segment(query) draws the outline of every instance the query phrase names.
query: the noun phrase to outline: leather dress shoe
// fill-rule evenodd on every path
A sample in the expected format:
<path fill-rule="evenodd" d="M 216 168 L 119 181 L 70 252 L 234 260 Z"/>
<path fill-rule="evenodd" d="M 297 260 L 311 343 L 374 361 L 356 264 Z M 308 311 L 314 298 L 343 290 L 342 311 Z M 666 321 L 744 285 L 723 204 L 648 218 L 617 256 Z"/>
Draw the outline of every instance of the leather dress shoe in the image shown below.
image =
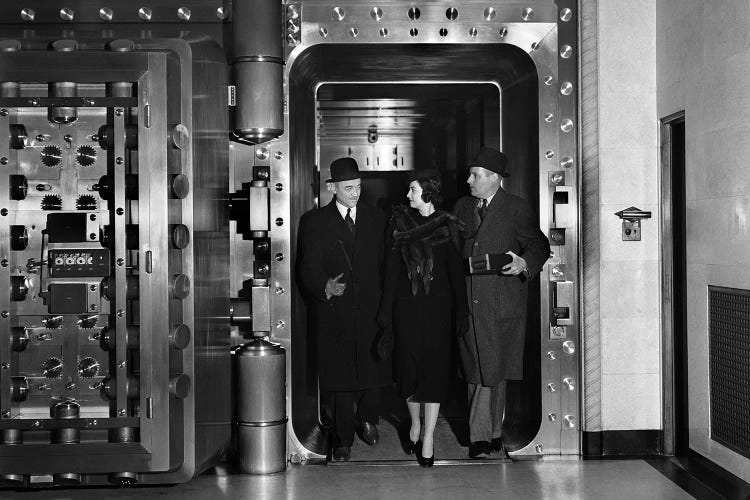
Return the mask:
<path fill-rule="evenodd" d="M 508 462 L 512 461 L 504 445 L 502 437 L 498 437 L 500 438 L 495 438 L 491 440 L 490 447 L 490 452 L 499 454 L 501 459 Z"/>
<path fill-rule="evenodd" d="M 490 450 L 490 443 L 486 441 L 478 441 L 476 442 L 472 442 L 469 447 L 469 457 L 472 458 L 479 458 L 477 459 L 489 458 Z"/>
<path fill-rule="evenodd" d="M 372 446 L 378 442 L 379 438 L 379 434 L 376 425 L 366 421 L 361 421 L 359 428 L 359 435 L 362 440 L 367 444 Z"/>
<path fill-rule="evenodd" d="M 338 462 L 349 461 L 351 457 L 351 446 L 341 446 L 333 448 L 332 456 L 333 460 Z"/>
<path fill-rule="evenodd" d="M 426 458 L 428 457 L 423 457 L 421 453 L 417 453 L 417 459 L 418 463 L 421 467 L 425 467 L 428 468 L 433 466 L 434 464 L 434 453 L 433 451 L 433 456 Z"/>

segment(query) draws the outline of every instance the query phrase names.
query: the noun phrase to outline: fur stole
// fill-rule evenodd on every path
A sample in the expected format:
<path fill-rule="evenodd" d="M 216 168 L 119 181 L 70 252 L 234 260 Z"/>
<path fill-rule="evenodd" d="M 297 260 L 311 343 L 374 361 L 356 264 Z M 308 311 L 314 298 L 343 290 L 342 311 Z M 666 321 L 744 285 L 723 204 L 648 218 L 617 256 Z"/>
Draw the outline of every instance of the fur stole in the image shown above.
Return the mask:
<path fill-rule="evenodd" d="M 436 215 L 423 223 L 417 211 L 402 205 L 393 208 L 393 215 L 391 223 L 394 248 L 400 253 L 405 264 L 411 284 L 411 291 L 413 295 L 417 294 L 419 281 L 421 280 L 426 294 L 429 294 L 433 267 L 433 248 L 449 241 L 460 251 L 460 238 L 470 236 L 464 223 L 454 215 L 443 211 L 438 211 Z"/>

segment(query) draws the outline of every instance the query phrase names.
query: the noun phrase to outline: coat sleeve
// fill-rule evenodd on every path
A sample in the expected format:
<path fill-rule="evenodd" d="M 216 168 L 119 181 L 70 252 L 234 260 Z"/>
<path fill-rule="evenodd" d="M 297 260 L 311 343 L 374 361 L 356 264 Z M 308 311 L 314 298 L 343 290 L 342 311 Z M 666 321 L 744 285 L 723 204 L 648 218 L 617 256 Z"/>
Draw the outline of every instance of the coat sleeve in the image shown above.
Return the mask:
<path fill-rule="evenodd" d="M 467 290 L 464 272 L 464 260 L 455 245 L 449 242 L 446 246 L 446 254 L 447 270 L 457 315 L 469 315 Z"/>
<path fill-rule="evenodd" d="M 523 257 L 526 262 L 529 273 L 532 277 L 540 272 L 544 264 L 548 259 L 550 255 L 550 248 L 548 239 L 540 229 L 538 223 L 530 206 L 525 200 L 521 200 L 517 210 L 516 217 L 513 218 L 513 227 L 518 241 L 522 249 L 520 256 Z"/>
<path fill-rule="evenodd" d="M 326 302 L 325 287 L 329 276 L 327 276 L 324 270 L 324 257 L 323 247 L 319 233 L 313 218 L 309 212 L 301 217 L 298 234 L 298 241 L 299 277 L 302 285 L 306 292 L 316 299 L 322 302 Z"/>

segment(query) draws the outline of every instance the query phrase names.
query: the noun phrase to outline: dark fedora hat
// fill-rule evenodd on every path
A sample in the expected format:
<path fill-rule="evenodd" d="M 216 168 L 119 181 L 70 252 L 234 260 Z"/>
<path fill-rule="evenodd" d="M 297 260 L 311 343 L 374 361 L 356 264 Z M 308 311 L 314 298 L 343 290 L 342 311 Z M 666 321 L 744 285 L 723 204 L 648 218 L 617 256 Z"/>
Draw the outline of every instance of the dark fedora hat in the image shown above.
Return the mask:
<path fill-rule="evenodd" d="M 504 177 L 509 177 L 510 175 L 506 170 L 508 161 L 506 156 L 501 152 L 495 149 L 485 147 L 480 149 L 476 156 L 466 167 L 481 167 L 496 173 Z"/>
<path fill-rule="evenodd" d="M 361 177 L 356 160 L 350 157 L 342 157 L 344 158 L 339 158 L 333 161 L 330 166 L 330 170 L 331 178 L 325 182 L 339 182 L 357 179 Z"/>

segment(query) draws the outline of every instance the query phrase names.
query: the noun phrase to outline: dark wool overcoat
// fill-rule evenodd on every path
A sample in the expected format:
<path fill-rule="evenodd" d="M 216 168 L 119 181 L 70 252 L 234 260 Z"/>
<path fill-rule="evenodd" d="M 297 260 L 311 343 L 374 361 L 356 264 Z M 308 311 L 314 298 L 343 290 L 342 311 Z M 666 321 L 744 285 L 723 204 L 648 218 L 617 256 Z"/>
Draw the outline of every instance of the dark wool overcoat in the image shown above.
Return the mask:
<path fill-rule="evenodd" d="M 523 357 L 525 336 L 528 287 L 526 281 L 519 276 L 496 274 L 467 276 L 467 291 L 472 318 L 470 331 L 458 343 L 464 378 L 468 382 L 493 387 L 503 380 L 519 380 L 523 378 Z M 480 225 L 477 209 L 479 199 L 465 196 L 457 201 L 454 213 L 476 234 L 465 241 L 463 251 L 464 257 L 489 253 L 502 253 L 512 251 L 525 259 L 531 278 L 537 275 L 550 255 L 549 241 L 539 228 L 538 219 L 526 201 L 500 189 L 494 196 Z"/>
<path fill-rule="evenodd" d="M 333 201 L 326 206 L 304 214 L 300 221 L 298 261 L 301 284 L 315 303 L 319 384 L 321 391 L 351 391 L 377 387 L 392 383 L 390 361 L 378 361 L 376 346 L 378 332 L 377 313 L 380 302 L 383 260 L 383 239 L 385 231 L 385 219 L 378 209 L 362 202 L 358 203 L 356 215 L 356 236 L 352 234 Z M 347 283 L 344 294 L 326 299 L 325 288 L 327 280 L 343 273 L 340 283 Z"/>

